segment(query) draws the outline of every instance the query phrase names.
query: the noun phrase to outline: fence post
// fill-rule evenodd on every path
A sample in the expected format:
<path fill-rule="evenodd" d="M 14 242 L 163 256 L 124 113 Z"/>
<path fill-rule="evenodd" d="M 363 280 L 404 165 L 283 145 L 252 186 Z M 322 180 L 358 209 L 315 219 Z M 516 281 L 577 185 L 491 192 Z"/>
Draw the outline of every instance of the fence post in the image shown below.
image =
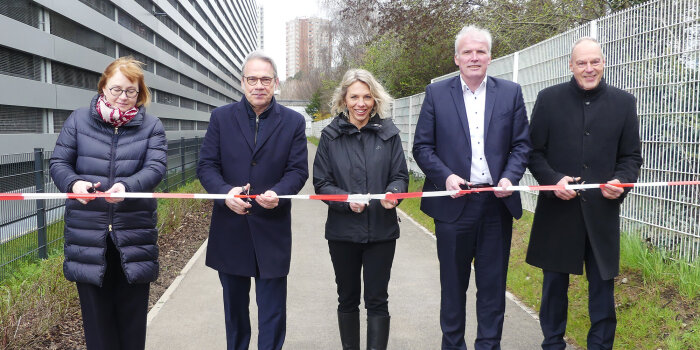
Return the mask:
<path fill-rule="evenodd" d="M 181 178 L 182 180 L 181 185 L 183 185 L 186 183 L 185 164 L 185 138 L 181 136 L 180 145 L 180 150 L 181 170 Z"/>
<path fill-rule="evenodd" d="M 46 215 L 45 210 L 45 200 L 41 199 L 36 201 L 37 238 L 38 250 L 39 258 L 44 259 L 48 258 L 47 249 Z M 42 193 L 45 191 L 44 184 L 44 169 L 43 148 L 34 148 L 34 162 L 35 184 L 35 193 Z"/>
<path fill-rule="evenodd" d="M 519 51 L 516 51 L 514 54 L 513 67 L 513 75 L 512 73 L 513 82 L 518 83 L 518 79 L 519 71 L 518 73 L 519 67 Z"/>
<path fill-rule="evenodd" d="M 195 136 L 195 144 L 194 142 L 195 150 L 195 154 L 194 158 L 195 158 L 194 162 L 195 172 L 193 179 L 197 179 L 196 169 L 198 165 L 199 161 L 200 141 L 198 136 Z"/>

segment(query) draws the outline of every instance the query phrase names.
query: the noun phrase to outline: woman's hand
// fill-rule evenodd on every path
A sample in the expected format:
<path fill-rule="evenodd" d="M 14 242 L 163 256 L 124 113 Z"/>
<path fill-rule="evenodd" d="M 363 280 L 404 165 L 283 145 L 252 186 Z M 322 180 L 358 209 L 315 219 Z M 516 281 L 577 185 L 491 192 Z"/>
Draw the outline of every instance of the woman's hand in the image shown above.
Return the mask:
<path fill-rule="evenodd" d="M 105 191 L 105 193 L 125 193 L 126 191 L 125 187 L 122 182 L 118 182 L 113 185 L 109 190 Z M 116 203 L 121 202 L 125 199 L 124 198 L 118 197 L 105 197 L 105 200 L 109 203 Z"/>
<path fill-rule="evenodd" d="M 394 199 L 394 200 L 385 199 L 381 199 L 380 202 L 383 207 L 388 210 L 392 209 L 396 207 L 398 203 L 398 200 Z M 386 194 L 389 194 L 393 192 L 391 192 L 386 192 Z"/>
<path fill-rule="evenodd" d="M 100 186 L 100 182 L 94 183 L 89 182 L 81 180 L 77 180 L 73 185 L 71 191 L 76 194 L 86 194 L 93 193 L 96 188 Z M 77 198 L 77 201 L 84 205 L 96 198 Z"/>

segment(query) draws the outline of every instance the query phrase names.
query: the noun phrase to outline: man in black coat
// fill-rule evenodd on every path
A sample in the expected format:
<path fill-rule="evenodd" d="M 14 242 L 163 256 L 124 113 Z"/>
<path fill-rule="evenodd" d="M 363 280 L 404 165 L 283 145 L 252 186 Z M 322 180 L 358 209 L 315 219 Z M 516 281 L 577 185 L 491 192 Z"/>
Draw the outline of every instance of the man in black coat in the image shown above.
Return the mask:
<path fill-rule="evenodd" d="M 274 60 L 257 50 L 248 56 L 243 64 L 241 84 L 246 96 L 241 101 L 220 107 L 214 110 L 202 145 L 197 173 L 204 188 L 210 193 L 236 195 L 244 193 L 258 194 L 253 201 L 237 198 L 215 201 L 212 214 L 206 260 L 206 265 L 218 271 L 223 293 L 227 340 L 227 350 L 248 350 L 251 334 L 249 315 L 249 301 L 251 278 L 255 278 L 256 298 L 258 309 L 258 350 L 282 349 L 286 333 L 286 312 L 287 276 L 289 272 L 291 255 L 291 203 L 289 199 L 278 199 L 278 195 L 296 194 L 300 191 L 308 177 L 307 154 L 304 119 L 299 113 L 278 104 L 272 95 L 279 83 Z"/>
<path fill-rule="evenodd" d="M 540 321 L 544 337 L 542 349 L 564 349 L 566 345 L 563 339 L 566 329 L 569 274 L 582 274 L 584 263 L 589 284 L 589 307 L 591 326 L 587 341 L 588 349 L 612 349 L 616 325 L 614 302 L 614 277 L 619 273 L 619 209 L 627 191 L 613 185 L 637 181 L 642 162 L 635 97 L 623 90 L 607 85 L 603 77 L 605 62 L 600 46 L 595 39 L 586 37 L 574 43 L 569 64 L 573 77 L 569 82 L 546 88 L 539 93 L 533 109 L 530 127 L 530 136 L 533 147 L 529 169 L 540 185 L 565 185 L 575 182 L 608 183 L 599 190 L 541 192 L 538 198 L 526 261 L 530 264 L 542 268 L 544 274 Z"/>

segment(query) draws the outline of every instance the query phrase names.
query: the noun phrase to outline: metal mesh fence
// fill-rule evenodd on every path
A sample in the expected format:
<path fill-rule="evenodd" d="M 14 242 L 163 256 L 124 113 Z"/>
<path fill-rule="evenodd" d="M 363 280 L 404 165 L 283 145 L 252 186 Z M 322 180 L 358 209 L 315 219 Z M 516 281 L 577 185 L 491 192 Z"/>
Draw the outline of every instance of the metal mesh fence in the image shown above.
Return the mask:
<path fill-rule="evenodd" d="M 22 201 L 0 201 L 0 280 L 10 276 L 16 268 L 27 262 L 45 258 L 50 254 L 63 252 L 63 217 L 65 200 L 54 199 L 52 200 Z M 13 154 L 0 156 L 0 192 L 30 193 L 49 192 L 59 192 L 49 175 L 49 161 L 53 152 L 36 149 L 34 153 Z M 157 188 L 156 192 L 168 192 L 196 178 L 196 166 L 202 139 L 198 138 L 168 141 L 168 168 L 166 177 Z"/>
<path fill-rule="evenodd" d="M 571 75 L 568 64 L 572 43 L 584 36 L 594 36 L 601 42 L 606 59 L 606 82 L 636 95 L 644 162 L 639 182 L 660 181 L 700 180 L 700 0 L 656 0 L 603 17 L 527 48 L 514 54 L 493 60 L 488 71 L 489 75 L 515 81 L 521 85 L 529 116 L 539 91 L 546 87 L 567 81 Z M 700 251 L 700 189 L 696 186 L 635 188 L 623 204 L 621 212 L 621 227 L 623 231 L 637 236 L 669 252 L 672 257 L 692 261 L 698 258 Z M 413 134 L 424 93 L 395 100 L 393 108 L 393 118 L 400 130 L 410 170 L 421 174 L 410 153 L 413 142 Z M 523 193 L 522 199 L 524 208 L 534 212 L 537 193 Z M 313 123 L 312 132 L 317 138 L 327 121 Z M 528 170 L 521 181 L 521 185 L 537 185 Z M 456 76 L 455 72 L 432 80 L 433 82 Z"/>

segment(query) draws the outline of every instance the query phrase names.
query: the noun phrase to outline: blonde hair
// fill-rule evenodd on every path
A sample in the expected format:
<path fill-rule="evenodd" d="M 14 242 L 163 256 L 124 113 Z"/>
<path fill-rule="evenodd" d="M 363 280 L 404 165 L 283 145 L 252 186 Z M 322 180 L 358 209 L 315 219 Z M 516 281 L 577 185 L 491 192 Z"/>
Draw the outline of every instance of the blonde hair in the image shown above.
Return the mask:
<path fill-rule="evenodd" d="M 349 86 L 358 81 L 367 85 L 374 100 L 375 104 L 372 110 L 379 115 L 381 119 L 390 117 L 390 105 L 393 99 L 386 91 L 383 87 L 369 71 L 362 69 L 350 69 L 345 74 L 340 84 L 335 90 L 330 103 L 331 113 L 335 115 L 346 112 L 347 107 L 345 101 L 346 94 Z"/>
<path fill-rule="evenodd" d="M 104 71 L 99 81 L 97 89 L 98 93 L 102 94 L 108 80 L 116 73 L 117 69 L 128 79 L 138 85 L 139 91 L 137 101 L 135 105 L 137 107 L 150 104 L 151 95 L 149 90 L 145 83 L 143 68 L 144 64 L 130 56 L 126 56 L 117 59 L 108 65 Z"/>

